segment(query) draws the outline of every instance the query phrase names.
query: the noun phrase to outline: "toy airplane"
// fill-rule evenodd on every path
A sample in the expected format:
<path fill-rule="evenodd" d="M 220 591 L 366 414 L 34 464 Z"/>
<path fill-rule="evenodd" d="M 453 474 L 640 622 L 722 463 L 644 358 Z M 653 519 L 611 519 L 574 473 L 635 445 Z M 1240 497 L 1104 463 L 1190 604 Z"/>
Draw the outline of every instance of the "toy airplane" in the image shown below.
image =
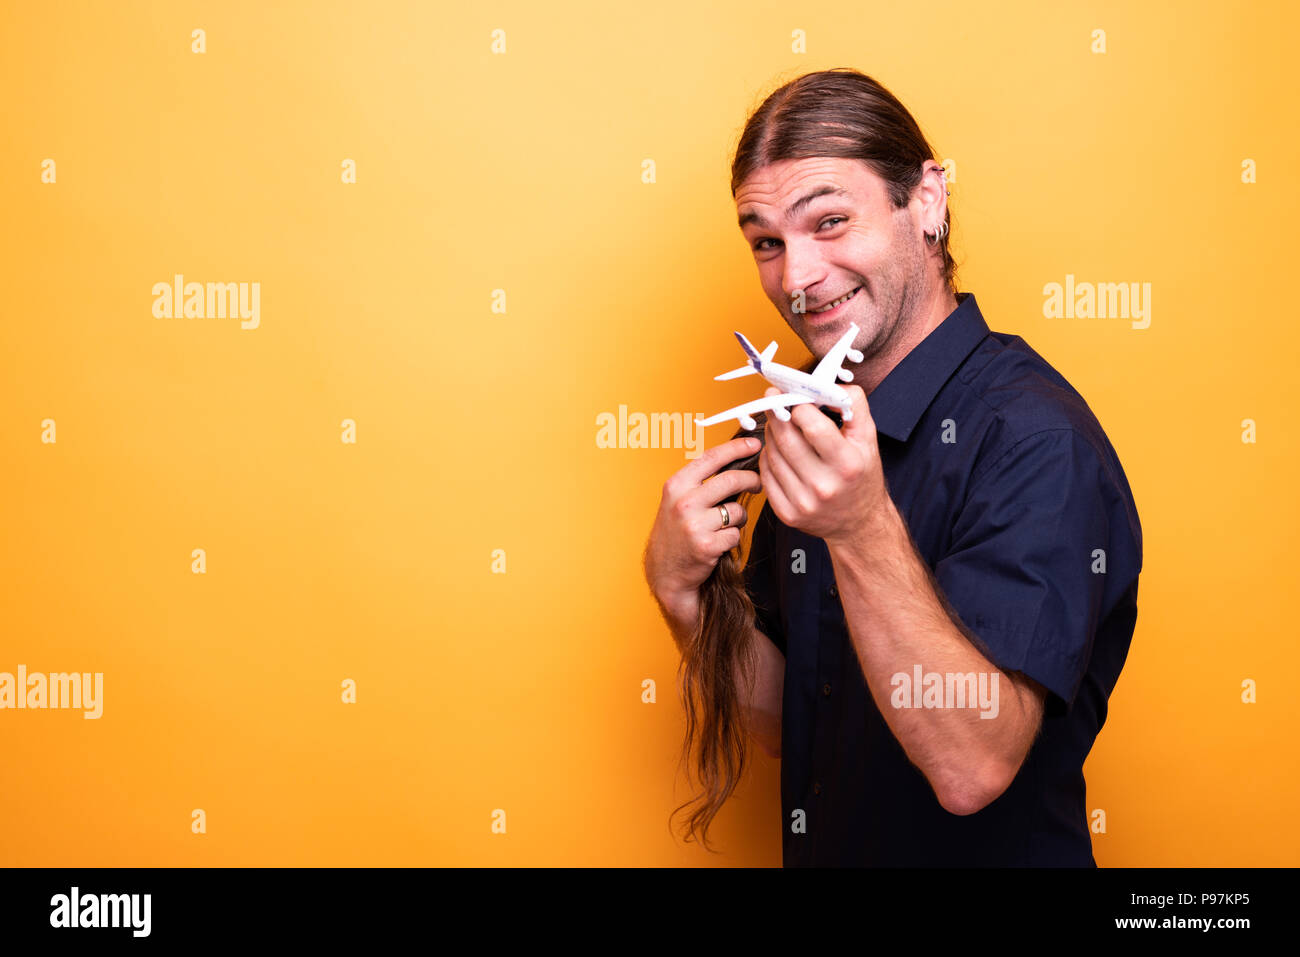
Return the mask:
<path fill-rule="evenodd" d="M 845 383 L 853 380 L 852 372 L 841 368 L 845 357 L 856 363 L 863 360 L 862 352 L 851 347 L 859 328 L 852 323 L 844 334 L 821 360 L 811 374 L 771 361 L 778 344 L 774 341 L 760 354 L 740 332 L 734 332 L 750 360 L 747 365 L 714 377 L 717 381 L 758 374 L 783 391 L 779 395 L 760 398 L 705 419 L 696 418 L 696 425 L 707 426 L 735 417 L 746 430 L 755 430 L 757 423 L 752 414 L 761 411 L 772 411 L 781 421 L 790 421 L 789 406 L 804 403 L 838 407 L 844 422 L 851 421 L 851 400 L 847 392 L 835 383 L 837 378 Z"/>

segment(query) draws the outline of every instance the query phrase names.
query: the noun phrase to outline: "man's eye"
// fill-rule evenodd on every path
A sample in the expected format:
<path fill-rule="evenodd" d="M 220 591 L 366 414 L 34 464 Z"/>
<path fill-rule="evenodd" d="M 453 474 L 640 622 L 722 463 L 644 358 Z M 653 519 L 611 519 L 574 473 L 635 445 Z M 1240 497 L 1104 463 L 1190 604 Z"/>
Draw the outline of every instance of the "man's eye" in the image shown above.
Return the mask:
<path fill-rule="evenodd" d="M 836 216 L 826 219 L 819 227 L 819 232 L 821 228 L 831 224 L 836 224 L 847 221 L 847 217 L 840 216 Z M 761 239 L 752 247 L 756 251 L 760 251 L 766 248 L 763 244 L 776 241 L 769 239 Z"/>

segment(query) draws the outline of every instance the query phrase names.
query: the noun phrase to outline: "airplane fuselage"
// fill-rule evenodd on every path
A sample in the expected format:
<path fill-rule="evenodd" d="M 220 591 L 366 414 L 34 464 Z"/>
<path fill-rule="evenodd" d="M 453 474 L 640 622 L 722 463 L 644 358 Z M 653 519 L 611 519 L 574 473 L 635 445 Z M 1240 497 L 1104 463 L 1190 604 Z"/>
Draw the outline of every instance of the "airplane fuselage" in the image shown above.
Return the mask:
<path fill-rule="evenodd" d="M 834 383 L 821 383 L 809 374 L 787 366 L 773 362 L 763 362 L 759 360 L 751 360 L 751 364 L 762 377 L 784 392 L 799 392 L 813 397 L 815 404 L 843 408 L 851 406 L 851 401 L 845 389 Z"/>

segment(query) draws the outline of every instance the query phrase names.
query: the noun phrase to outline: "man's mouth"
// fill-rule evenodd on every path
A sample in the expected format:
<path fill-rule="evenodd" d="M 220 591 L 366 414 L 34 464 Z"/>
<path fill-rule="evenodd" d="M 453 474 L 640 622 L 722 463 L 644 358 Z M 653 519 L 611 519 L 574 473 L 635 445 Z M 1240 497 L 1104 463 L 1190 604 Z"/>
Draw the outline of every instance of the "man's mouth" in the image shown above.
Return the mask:
<path fill-rule="evenodd" d="M 859 292 L 862 287 L 857 287 L 839 298 L 818 308 L 809 310 L 807 314 L 811 315 L 824 316 L 834 312 L 853 298 Z"/>

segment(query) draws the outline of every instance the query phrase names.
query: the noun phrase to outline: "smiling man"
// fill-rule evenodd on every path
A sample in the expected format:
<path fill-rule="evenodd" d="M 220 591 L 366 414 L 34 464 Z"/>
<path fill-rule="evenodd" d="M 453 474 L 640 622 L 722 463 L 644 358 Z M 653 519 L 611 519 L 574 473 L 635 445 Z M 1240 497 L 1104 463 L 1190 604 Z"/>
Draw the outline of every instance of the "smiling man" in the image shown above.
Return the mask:
<path fill-rule="evenodd" d="M 946 177 L 912 116 L 885 88 L 857 71 L 837 70 L 805 75 L 773 93 L 749 120 L 737 148 L 732 183 L 739 222 L 765 293 L 817 360 L 855 322 L 863 362 L 850 364 L 851 421 L 809 404 L 794 406 L 788 423 L 767 415 L 758 467 L 765 499 L 742 578 L 756 611 L 757 672 L 740 691 L 753 735 L 780 758 L 785 865 L 984 866 L 1049 865 L 1094 866 L 1082 767 L 1100 729 L 1133 634 L 1142 547 L 1138 515 L 1124 471 L 1101 426 L 1079 393 L 1020 337 L 990 331 L 972 293 L 955 291 Z M 737 502 L 715 505 L 694 476 L 673 512 L 684 527 L 724 528 L 747 518 Z M 697 576 L 652 576 L 662 607 L 697 610 L 686 594 Z"/>
<path fill-rule="evenodd" d="M 754 252 L 764 290 L 815 357 L 824 355 L 852 321 L 862 329 L 854 345 L 865 354 L 864 361 L 851 369 L 858 385 L 869 392 L 895 364 L 957 308 L 955 294 L 946 281 L 944 256 L 928 256 L 917 220 L 934 221 L 940 238 L 947 233 L 944 171 L 933 161 L 923 164 L 921 181 L 906 206 L 894 209 L 886 182 L 861 161 L 837 157 L 776 161 L 750 175 L 735 189 L 740 228 Z M 784 235 L 793 222 L 816 221 L 798 241 Z M 927 269 L 927 259 L 938 259 L 939 281 L 930 281 L 933 264 Z"/>

